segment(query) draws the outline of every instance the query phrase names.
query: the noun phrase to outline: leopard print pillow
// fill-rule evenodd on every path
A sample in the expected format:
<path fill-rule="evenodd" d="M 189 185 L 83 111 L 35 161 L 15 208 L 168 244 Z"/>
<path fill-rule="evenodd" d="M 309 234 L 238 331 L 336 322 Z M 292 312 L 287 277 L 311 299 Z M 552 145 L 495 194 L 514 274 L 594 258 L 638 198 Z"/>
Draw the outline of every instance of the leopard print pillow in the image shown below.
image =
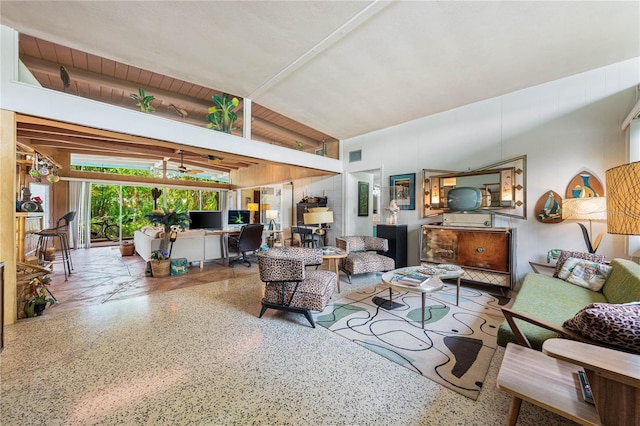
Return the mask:
<path fill-rule="evenodd" d="M 628 352 L 640 354 L 640 304 L 620 304 L 592 303 L 581 310 L 572 318 L 564 322 L 563 326 L 593 340 L 599 341 L 619 348 Z"/>

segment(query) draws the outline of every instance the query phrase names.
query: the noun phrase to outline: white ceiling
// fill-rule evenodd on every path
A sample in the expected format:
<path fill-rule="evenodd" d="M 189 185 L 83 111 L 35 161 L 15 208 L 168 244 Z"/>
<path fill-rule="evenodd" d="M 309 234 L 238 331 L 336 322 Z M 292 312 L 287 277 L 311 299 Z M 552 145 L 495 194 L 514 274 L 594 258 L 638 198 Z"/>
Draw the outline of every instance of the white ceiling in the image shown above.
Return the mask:
<path fill-rule="evenodd" d="M 253 99 L 257 103 L 340 139 L 348 138 L 577 73 L 640 56 L 640 2 L 583 2 L 439 2 L 293 1 L 177 2 L 9 1 L 0 1 L 1 22 L 19 31 L 66 46 L 187 81 Z"/>

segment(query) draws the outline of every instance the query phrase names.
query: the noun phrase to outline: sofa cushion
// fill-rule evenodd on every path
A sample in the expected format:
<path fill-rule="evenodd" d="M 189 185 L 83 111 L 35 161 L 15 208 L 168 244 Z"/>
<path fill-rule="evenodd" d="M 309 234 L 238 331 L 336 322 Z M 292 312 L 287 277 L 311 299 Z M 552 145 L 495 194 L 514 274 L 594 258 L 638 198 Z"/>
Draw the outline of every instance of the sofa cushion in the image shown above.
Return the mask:
<path fill-rule="evenodd" d="M 605 263 L 606 257 L 602 255 L 594 253 L 590 253 L 570 251 L 563 250 L 560 254 L 558 259 L 553 277 L 558 277 L 561 270 L 565 263 L 567 259 L 572 258 L 576 258 L 580 259 L 587 260 L 599 263 Z"/>
<path fill-rule="evenodd" d="M 563 326 L 593 340 L 617 347 L 623 350 L 640 354 L 640 305 L 625 305 L 602 303 L 593 303 L 580 310 L 575 316 L 564 322 Z"/>
<path fill-rule="evenodd" d="M 154 239 L 157 238 L 163 238 L 165 232 L 164 227 L 144 226 L 140 229 L 140 232 L 149 237 Z"/>
<path fill-rule="evenodd" d="M 525 277 L 521 288 L 512 306 L 513 310 L 524 314 L 556 325 L 560 327 L 566 319 L 572 316 L 590 303 L 604 303 L 608 302 L 603 293 L 589 290 L 585 288 L 569 284 L 557 278 L 529 272 Z M 534 349 L 540 350 L 544 341 L 550 338 L 557 337 L 556 333 L 522 321 L 516 320 L 522 332 L 526 335 Z M 508 342 L 518 343 L 512 331 L 505 320 L 501 325 L 498 334 L 498 344 L 505 347 Z"/>
<path fill-rule="evenodd" d="M 615 259 L 611 261 L 612 271 L 609 277 L 601 290 L 609 303 L 618 304 L 640 301 L 640 265 L 629 260 L 623 259 Z"/>

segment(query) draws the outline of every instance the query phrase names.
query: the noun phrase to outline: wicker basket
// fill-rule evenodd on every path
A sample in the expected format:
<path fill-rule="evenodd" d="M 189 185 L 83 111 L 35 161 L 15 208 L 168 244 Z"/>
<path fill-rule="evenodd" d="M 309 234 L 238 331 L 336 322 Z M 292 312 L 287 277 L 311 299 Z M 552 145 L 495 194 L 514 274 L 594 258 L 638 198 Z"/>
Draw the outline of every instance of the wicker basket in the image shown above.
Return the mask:
<path fill-rule="evenodd" d="M 151 260 L 150 263 L 151 263 L 152 275 L 154 277 L 166 277 L 170 276 L 170 266 L 171 262 L 170 258 L 165 260 Z"/>

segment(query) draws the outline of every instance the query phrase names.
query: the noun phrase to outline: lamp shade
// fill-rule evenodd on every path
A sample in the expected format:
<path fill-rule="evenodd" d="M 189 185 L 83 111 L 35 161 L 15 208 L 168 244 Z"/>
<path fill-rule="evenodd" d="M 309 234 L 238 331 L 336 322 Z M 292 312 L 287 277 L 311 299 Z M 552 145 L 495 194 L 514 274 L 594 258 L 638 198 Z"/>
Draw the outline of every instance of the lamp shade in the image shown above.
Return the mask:
<path fill-rule="evenodd" d="M 606 184 L 608 217 L 607 232 L 612 234 L 635 235 L 640 235 L 640 162 L 634 162 L 615 167 L 606 171 Z"/>
<path fill-rule="evenodd" d="M 254 212 L 259 210 L 259 204 L 257 203 L 248 203 L 247 205 L 247 209 L 250 211 Z"/>
<path fill-rule="evenodd" d="M 607 220 L 607 204 L 606 197 L 591 197 L 589 198 L 574 198 L 564 199 L 562 202 L 562 218 L 568 220 L 591 220 L 602 221 Z"/>
<path fill-rule="evenodd" d="M 269 209 L 271 210 L 266 210 L 265 214 L 267 219 L 276 219 L 278 216 L 278 210 L 273 210 Z"/>
<path fill-rule="evenodd" d="M 317 224 L 315 225 L 333 223 L 333 211 L 324 211 L 322 212 L 316 212 L 304 213 L 303 216 L 304 224 Z"/>

